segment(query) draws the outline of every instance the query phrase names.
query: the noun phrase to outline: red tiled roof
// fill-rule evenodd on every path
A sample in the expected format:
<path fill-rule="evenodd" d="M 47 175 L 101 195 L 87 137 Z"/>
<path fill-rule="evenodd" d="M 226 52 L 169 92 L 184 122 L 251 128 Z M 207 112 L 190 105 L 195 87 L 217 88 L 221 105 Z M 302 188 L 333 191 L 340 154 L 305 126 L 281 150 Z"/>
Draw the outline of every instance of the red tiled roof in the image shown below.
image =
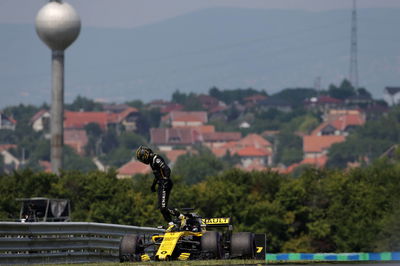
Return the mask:
<path fill-rule="evenodd" d="M 264 149 L 252 147 L 253 146 L 248 146 L 237 151 L 237 154 L 242 157 L 264 157 L 270 155 L 270 152 Z"/>
<path fill-rule="evenodd" d="M 190 145 L 202 140 L 200 135 L 197 131 L 192 128 L 188 127 L 180 127 L 176 128 L 150 128 L 150 138 L 152 144 L 160 145 L 164 144 L 171 145 Z"/>
<path fill-rule="evenodd" d="M 211 125 L 200 125 L 202 126 L 197 126 L 192 128 L 194 129 L 200 133 L 202 134 L 207 133 L 211 133 L 215 132 L 215 126 Z"/>
<path fill-rule="evenodd" d="M 38 119 L 44 114 L 47 112 L 49 112 L 48 110 L 42 109 L 36 113 L 30 120 L 30 123 L 32 123 L 36 121 Z"/>
<path fill-rule="evenodd" d="M 248 146 L 253 146 L 257 148 L 272 146 L 271 143 L 259 135 L 257 134 L 248 134 L 247 136 L 242 139 L 238 142 L 238 145 L 243 147 Z"/>
<path fill-rule="evenodd" d="M 306 164 L 313 165 L 317 167 L 324 167 L 326 164 L 328 160 L 328 157 L 326 156 L 317 156 L 319 157 L 311 158 L 307 158 L 303 159 L 300 163 L 300 165 L 304 165 Z"/>
<path fill-rule="evenodd" d="M 17 145 L 13 144 L 4 144 L 0 145 L 0 152 L 5 151 L 3 150 L 8 150 L 12 148 L 17 148 Z"/>
<path fill-rule="evenodd" d="M 162 121 L 166 121 L 170 120 L 172 122 L 178 122 L 176 121 L 183 122 L 196 122 L 207 123 L 207 113 L 202 111 L 187 112 L 185 111 L 173 111 L 168 114 L 163 117 L 162 116 Z"/>
<path fill-rule="evenodd" d="M 213 108 L 209 109 L 209 113 L 214 113 L 223 111 L 227 109 L 227 107 L 222 105 L 217 105 L 219 106 L 211 107 Z"/>
<path fill-rule="evenodd" d="M 48 173 L 52 172 L 52 170 L 51 163 L 48 161 L 39 160 L 39 164 L 43 169 L 44 172 Z"/>
<path fill-rule="evenodd" d="M 132 107 L 131 107 L 126 108 L 126 109 L 119 113 L 107 113 L 108 117 L 108 118 L 107 122 L 114 123 L 119 123 L 121 122 L 128 116 L 132 113 L 137 113 L 138 111 L 137 109 Z"/>
<path fill-rule="evenodd" d="M 76 112 L 66 111 L 64 117 L 65 115 L 64 122 L 64 127 L 67 128 L 75 128 L 80 129 L 84 128 L 84 126 L 90 123 L 97 123 L 102 129 L 106 129 L 109 118 L 109 114 L 105 112 Z"/>
<path fill-rule="evenodd" d="M 340 136 L 332 135 L 334 136 L 327 135 L 329 136 L 304 136 L 303 139 L 303 151 L 306 152 L 321 152 L 326 149 L 328 149 L 331 145 L 335 143 L 339 143 L 345 141 L 345 136 Z"/>
<path fill-rule="evenodd" d="M 223 141 L 221 142 L 235 141 L 239 141 L 241 137 L 241 133 L 239 132 L 213 132 L 211 133 L 204 133 L 203 136 L 204 141 L 209 142 L 216 142 Z"/>
<path fill-rule="evenodd" d="M 15 125 L 17 122 L 15 119 L 7 115 L 0 111 L 0 114 L 2 114 L 4 119 L 5 119 L 9 121 L 13 124 Z"/>
<path fill-rule="evenodd" d="M 188 150 L 172 150 L 164 152 L 165 153 L 167 158 L 169 159 L 171 163 L 175 163 L 178 157 L 180 156 L 188 153 Z"/>
<path fill-rule="evenodd" d="M 254 95 L 250 96 L 244 98 L 245 102 L 246 101 L 256 102 L 261 101 L 267 98 L 267 96 L 259 94 Z"/>
<path fill-rule="evenodd" d="M 360 115 L 352 114 L 347 114 L 349 115 L 344 115 L 339 117 L 335 120 L 330 123 L 336 128 L 343 131 L 344 130 L 349 126 L 361 126 L 365 124 L 365 122 L 364 118 Z"/>
<path fill-rule="evenodd" d="M 119 175 L 128 176 L 132 176 L 136 174 L 145 174 L 150 172 L 151 170 L 150 166 L 134 160 L 127 163 L 121 167 L 117 170 L 118 174 Z"/>
<path fill-rule="evenodd" d="M 227 148 L 223 147 L 217 147 L 215 148 L 211 148 L 212 153 L 217 157 L 221 157 L 225 156 L 228 150 Z"/>
<path fill-rule="evenodd" d="M 184 108 L 183 107 L 181 104 L 175 103 L 170 103 L 160 109 L 160 112 L 163 113 L 168 113 L 174 111 L 180 111 Z"/>

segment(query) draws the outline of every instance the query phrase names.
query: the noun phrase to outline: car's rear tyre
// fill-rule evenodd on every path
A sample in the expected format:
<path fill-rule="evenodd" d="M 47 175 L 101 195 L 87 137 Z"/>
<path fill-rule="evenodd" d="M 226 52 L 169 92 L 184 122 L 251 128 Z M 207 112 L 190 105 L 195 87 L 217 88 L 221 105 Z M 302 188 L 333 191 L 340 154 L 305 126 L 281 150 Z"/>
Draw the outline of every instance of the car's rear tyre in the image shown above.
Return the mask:
<path fill-rule="evenodd" d="M 207 231 L 202 235 L 201 240 L 201 248 L 202 252 L 207 258 L 212 259 L 219 259 L 223 258 L 224 251 L 223 248 L 222 238 L 220 233 L 215 231 Z"/>
<path fill-rule="evenodd" d="M 140 255 L 142 254 L 143 242 L 143 241 L 138 235 L 134 234 L 129 234 L 123 236 L 120 242 L 119 250 L 119 254 L 120 262 L 125 262 L 130 261 L 128 262 L 139 261 L 140 259 Z"/>
<path fill-rule="evenodd" d="M 237 258 L 254 259 L 256 251 L 255 238 L 254 234 L 249 232 L 241 232 L 237 233 L 233 233 L 231 238 L 230 249 L 230 257 L 233 258 Z"/>

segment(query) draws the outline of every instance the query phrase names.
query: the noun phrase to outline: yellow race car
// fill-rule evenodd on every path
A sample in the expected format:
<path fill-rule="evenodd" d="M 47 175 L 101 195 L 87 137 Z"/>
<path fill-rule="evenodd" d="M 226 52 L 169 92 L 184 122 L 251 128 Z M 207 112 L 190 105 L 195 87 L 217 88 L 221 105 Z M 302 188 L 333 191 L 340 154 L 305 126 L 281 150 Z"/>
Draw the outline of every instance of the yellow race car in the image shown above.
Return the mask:
<path fill-rule="evenodd" d="M 232 233 L 231 218 L 202 218 L 194 213 L 190 213 L 191 209 L 186 208 L 181 210 L 184 212 L 186 219 L 178 224 L 178 229 L 171 232 L 167 232 L 153 235 L 150 240 L 146 240 L 138 235 L 134 234 L 129 234 L 122 237 L 120 244 L 120 251 L 119 256 L 121 262 L 132 261 L 148 261 L 152 260 L 159 261 L 177 260 L 200 259 L 224 259 L 239 258 L 254 259 L 257 252 L 265 252 L 265 239 L 264 242 L 264 247 L 256 247 L 255 234 L 248 232 Z"/>

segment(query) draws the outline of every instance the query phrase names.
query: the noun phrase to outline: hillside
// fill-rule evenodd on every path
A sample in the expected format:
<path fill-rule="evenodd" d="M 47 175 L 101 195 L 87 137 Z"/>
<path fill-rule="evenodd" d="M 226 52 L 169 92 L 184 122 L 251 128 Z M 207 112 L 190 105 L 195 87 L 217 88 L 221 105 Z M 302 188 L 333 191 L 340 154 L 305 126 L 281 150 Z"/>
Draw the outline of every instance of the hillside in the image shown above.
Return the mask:
<path fill-rule="evenodd" d="M 350 42 L 350 10 L 319 12 L 217 8 L 198 11 L 154 24 L 132 29 L 116 29 L 90 28 L 83 26 L 80 37 L 66 53 L 66 101 L 71 102 L 78 94 L 92 98 L 119 102 L 139 98 L 145 101 L 158 98 L 169 98 L 176 89 L 186 92 L 204 92 L 214 85 L 223 89 L 252 87 L 266 90 L 270 94 L 287 87 L 313 86 L 314 81 L 319 75 L 322 79 L 322 88 L 339 83 L 348 73 Z M 1 38 L 0 64 L 0 108 L 21 102 L 39 104 L 50 100 L 50 52 L 37 38 L 33 25 L 0 25 Z M 359 14 L 359 61 L 360 83 L 373 93 L 375 98 L 381 98 L 384 86 L 398 86 L 399 63 L 397 59 L 400 54 L 398 47 L 400 36 L 392 34 L 395 25 L 400 23 L 400 9 L 360 9 Z"/>

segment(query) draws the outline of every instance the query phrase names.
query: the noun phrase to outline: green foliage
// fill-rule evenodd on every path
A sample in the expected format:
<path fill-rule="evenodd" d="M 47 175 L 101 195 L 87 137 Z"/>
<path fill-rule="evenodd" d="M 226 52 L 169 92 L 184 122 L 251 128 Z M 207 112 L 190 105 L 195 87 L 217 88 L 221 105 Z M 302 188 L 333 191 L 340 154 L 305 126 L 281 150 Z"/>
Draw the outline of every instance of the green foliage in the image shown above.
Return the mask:
<path fill-rule="evenodd" d="M 86 157 L 83 157 L 77 154 L 76 153 L 72 148 L 68 146 L 64 146 L 63 153 L 64 151 L 63 169 L 66 170 L 76 170 L 78 169 L 79 171 L 86 172 L 91 171 L 96 169 L 95 165 L 90 158 Z"/>
<path fill-rule="evenodd" d="M 235 231 L 251 231 L 257 233 L 266 233 L 268 241 L 268 252 L 353 252 L 396 251 L 399 247 L 399 219 L 400 163 L 382 159 L 367 167 L 344 172 L 336 170 L 319 170 L 308 168 L 296 179 L 270 171 L 256 172 L 245 172 L 235 169 L 228 170 L 211 175 L 193 185 L 185 184 L 186 180 L 173 173 L 174 186 L 169 206 L 180 207 L 195 207 L 203 217 L 232 217 Z M 156 226 L 165 223 L 157 207 L 157 194 L 149 192 L 153 176 L 149 175 L 138 175 L 131 179 L 116 179 L 116 171 L 101 172 L 63 171 L 59 177 L 52 174 L 22 170 L 9 175 L 0 174 L 0 219 L 9 220 L 18 217 L 18 205 L 15 198 L 35 197 L 68 198 L 72 203 L 72 217 L 74 221 L 84 221 L 146 226 Z"/>
<path fill-rule="evenodd" d="M 294 163 L 301 161 L 303 157 L 303 152 L 302 148 L 303 144 L 302 138 L 298 136 L 293 134 L 292 131 L 281 131 L 275 138 L 275 142 L 277 142 L 277 147 L 275 160 L 284 164 L 288 166 Z"/>
<path fill-rule="evenodd" d="M 329 157 L 328 164 L 329 167 L 338 167 L 343 168 L 347 166 L 347 162 L 358 162 L 367 163 L 373 161 L 385 152 L 391 146 L 400 142 L 400 107 L 393 108 L 387 115 L 377 120 L 370 120 L 362 127 L 358 128 L 347 137 L 345 142 L 335 144 L 330 148 L 328 156 Z"/>
<path fill-rule="evenodd" d="M 239 102 L 243 103 L 243 99 L 247 97 L 252 96 L 256 94 L 266 95 L 267 97 L 267 93 L 264 90 L 260 91 L 256 90 L 252 88 L 242 89 L 224 90 L 220 90 L 216 87 L 212 87 L 209 91 L 209 95 L 227 104 L 230 104 L 236 101 Z"/>
<path fill-rule="evenodd" d="M 309 88 L 296 88 L 292 89 L 285 89 L 273 95 L 273 96 L 286 101 L 290 103 L 291 106 L 295 108 L 302 107 L 305 99 L 309 98 L 314 97 L 317 95 L 317 91 L 315 89 Z"/>
<path fill-rule="evenodd" d="M 184 106 L 184 110 L 189 111 L 199 111 L 204 110 L 201 103 L 198 98 L 198 95 L 194 93 L 190 93 L 188 94 L 182 93 L 178 90 L 173 93 L 172 98 L 172 102 L 174 102 L 180 104 Z"/>
<path fill-rule="evenodd" d="M 197 153 L 191 153 L 178 157 L 173 169 L 173 174 L 177 175 L 182 177 L 186 184 L 194 184 L 202 181 L 205 177 L 217 174 L 220 171 L 224 169 L 224 165 L 223 161 L 215 157 L 215 155 L 209 150 L 204 148 L 200 148 Z"/>
<path fill-rule="evenodd" d="M 349 81 L 345 79 L 346 80 L 343 80 L 339 87 L 336 86 L 332 84 L 329 87 L 328 93 L 331 97 L 344 100 L 345 99 L 350 97 L 356 95 L 356 91 L 355 89 Z"/>
<path fill-rule="evenodd" d="M 0 153 L 0 175 L 4 173 L 4 158 Z"/>
<path fill-rule="evenodd" d="M 97 103 L 94 101 L 85 97 L 78 95 L 72 104 L 65 104 L 65 109 L 72 111 L 88 111 L 86 112 L 93 111 L 101 111 L 103 110 L 102 105 L 101 103 Z"/>

